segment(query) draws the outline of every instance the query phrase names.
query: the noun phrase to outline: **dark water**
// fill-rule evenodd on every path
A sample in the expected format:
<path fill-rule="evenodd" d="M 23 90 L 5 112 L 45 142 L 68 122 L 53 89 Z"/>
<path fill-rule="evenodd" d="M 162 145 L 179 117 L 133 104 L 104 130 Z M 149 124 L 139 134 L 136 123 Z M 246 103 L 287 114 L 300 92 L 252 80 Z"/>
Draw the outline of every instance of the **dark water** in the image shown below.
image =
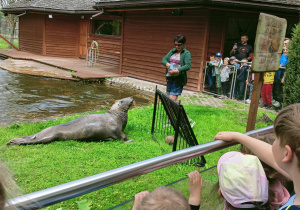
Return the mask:
<path fill-rule="evenodd" d="M 153 103 L 153 97 L 145 94 L 133 89 L 126 89 L 104 84 L 76 82 L 68 80 L 63 80 L 12 73 L 8 71 L 0 69 L 0 126 L 4 126 L 16 123 L 44 121 L 50 119 L 71 115 L 75 113 L 81 113 L 105 109 L 109 109 L 115 101 L 125 97 L 134 96 L 135 106 L 147 105 Z"/>

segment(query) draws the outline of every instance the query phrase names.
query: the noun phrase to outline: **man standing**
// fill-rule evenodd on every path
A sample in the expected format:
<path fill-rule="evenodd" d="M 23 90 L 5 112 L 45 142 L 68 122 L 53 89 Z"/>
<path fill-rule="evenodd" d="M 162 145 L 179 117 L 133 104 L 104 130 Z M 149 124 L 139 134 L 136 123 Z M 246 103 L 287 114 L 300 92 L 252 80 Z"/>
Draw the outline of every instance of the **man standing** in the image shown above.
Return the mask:
<path fill-rule="evenodd" d="M 241 43 L 235 43 L 231 51 L 230 52 L 230 56 L 234 56 L 237 58 L 235 59 L 241 60 L 245 58 L 249 61 L 251 61 L 253 53 L 253 47 L 247 44 L 248 38 L 248 36 L 246 35 L 242 35 L 241 38 Z"/>

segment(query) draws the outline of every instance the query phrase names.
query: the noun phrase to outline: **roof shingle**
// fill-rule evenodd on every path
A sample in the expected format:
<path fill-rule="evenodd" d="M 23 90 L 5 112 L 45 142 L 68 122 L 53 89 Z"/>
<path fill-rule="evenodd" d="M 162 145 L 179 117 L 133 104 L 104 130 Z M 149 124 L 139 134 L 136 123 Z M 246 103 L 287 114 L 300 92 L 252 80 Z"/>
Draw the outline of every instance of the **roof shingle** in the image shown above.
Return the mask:
<path fill-rule="evenodd" d="M 83 11 L 96 10 L 92 8 L 95 4 L 95 0 L 74 0 L 70 1 L 64 0 L 22 0 L 24 1 L 19 1 L 15 3 L 5 6 L 4 9 L 26 8 L 47 9 L 52 9 L 66 11 Z"/>
<path fill-rule="evenodd" d="M 43 10 L 52 9 L 62 11 L 95 11 L 95 6 L 104 7 L 111 7 L 109 6 L 118 7 L 123 7 L 127 4 L 137 4 L 135 5 L 142 4 L 148 6 L 146 7 L 151 7 L 151 5 L 177 3 L 175 4 L 189 2 L 200 3 L 203 1 L 189 0 L 146 0 L 148 1 L 142 0 L 74 0 L 70 1 L 64 0 L 23 0 L 9 5 L 3 8 L 5 10 L 9 10 L 27 8 L 38 9 Z M 234 1 L 240 2 L 242 1 L 252 3 L 250 2 L 257 3 L 272 4 L 292 6 L 300 6 L 300 0 L 232 0 L 231 3 Z M 206 3 L 210 2 L 214 2 L 216 0 L 205 0 Z M 229 3 L 225 0 L 224 0 L 224 3 Z M 218 0 L 218 2 L 222 2 L 222 0 Z"/>

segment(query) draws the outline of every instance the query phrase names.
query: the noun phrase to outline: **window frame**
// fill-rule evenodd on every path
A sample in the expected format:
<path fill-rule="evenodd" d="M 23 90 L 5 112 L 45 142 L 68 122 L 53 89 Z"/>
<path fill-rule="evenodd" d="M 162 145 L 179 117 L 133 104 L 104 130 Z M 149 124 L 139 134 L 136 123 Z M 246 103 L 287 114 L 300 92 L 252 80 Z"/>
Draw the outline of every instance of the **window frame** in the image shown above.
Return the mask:
<path fill-rule="evenodd" d="M 120 37 L 122 37 L 123 25 L 123 18 L 120 16 L 100 16 L 102 17 L 97 17 L 92 19 L 90 22 L 90 36 L 103 37 L 122 38 Z M 100 21 L 98 20 L 103 21 L 112 21 L 117 20 L 121 21 L 121 26 L 120 35 L 113 35 L 101 34 L 97 34 L 93 33 L 93 21 Z"/>

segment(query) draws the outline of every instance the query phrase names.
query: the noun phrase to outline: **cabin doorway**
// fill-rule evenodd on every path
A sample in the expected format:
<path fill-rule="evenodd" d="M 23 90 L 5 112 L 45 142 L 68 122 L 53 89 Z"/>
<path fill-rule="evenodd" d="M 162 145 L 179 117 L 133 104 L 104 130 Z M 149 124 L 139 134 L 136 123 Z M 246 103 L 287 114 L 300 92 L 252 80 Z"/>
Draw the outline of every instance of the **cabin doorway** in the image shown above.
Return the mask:
<path fill-rule="evenodd" d="M 228 17 L 227 21 L 227 25 L 224 43 L 224 57 L 229 57 L 230 55 L 230 51 L 232 50 L 234 43 L 239 43 L 240 41 L 241 35 L 248 35 L 248 44 L 252 46 L 254 49 L 254 45 L 256 36 L 256 30 L 258 22 L 258 18 L 248 18 L 232 17 Z"/>
<path fill-rule="evenodd" d="M 88 21 L 86 20 L 82 21 L 80 21 L 80 27 L 79 34 L 80 32 L 79 41 L 79 57 L 81 58 L 85 58 L 87 50 L 87 43 L 88 27 Z"/>
<path fill-rule="evenodd" d="M 249 41 L 248 39 L 248 44 L 252 46 L 254 50 L 255 39 L 256 37 L 256 31 L 258 23 L 258 20 L 259 16 L 252 16 L 247 18 L 241 17 L 228 17 L 224 42 L 224 52 L 223 50 L 224 57 L 222 58 L 229 57 L 230 55 L 230 51 L 231 51 L 234 44 L 235 43 L 239 43 L 241 35 L 248 35 Z M 295 19 L 290 19 L 286 18 L 287 20 L 287 24 L 286 37 L 291 38 L 292 30 L 297 22 L 297 20 Z"/>

